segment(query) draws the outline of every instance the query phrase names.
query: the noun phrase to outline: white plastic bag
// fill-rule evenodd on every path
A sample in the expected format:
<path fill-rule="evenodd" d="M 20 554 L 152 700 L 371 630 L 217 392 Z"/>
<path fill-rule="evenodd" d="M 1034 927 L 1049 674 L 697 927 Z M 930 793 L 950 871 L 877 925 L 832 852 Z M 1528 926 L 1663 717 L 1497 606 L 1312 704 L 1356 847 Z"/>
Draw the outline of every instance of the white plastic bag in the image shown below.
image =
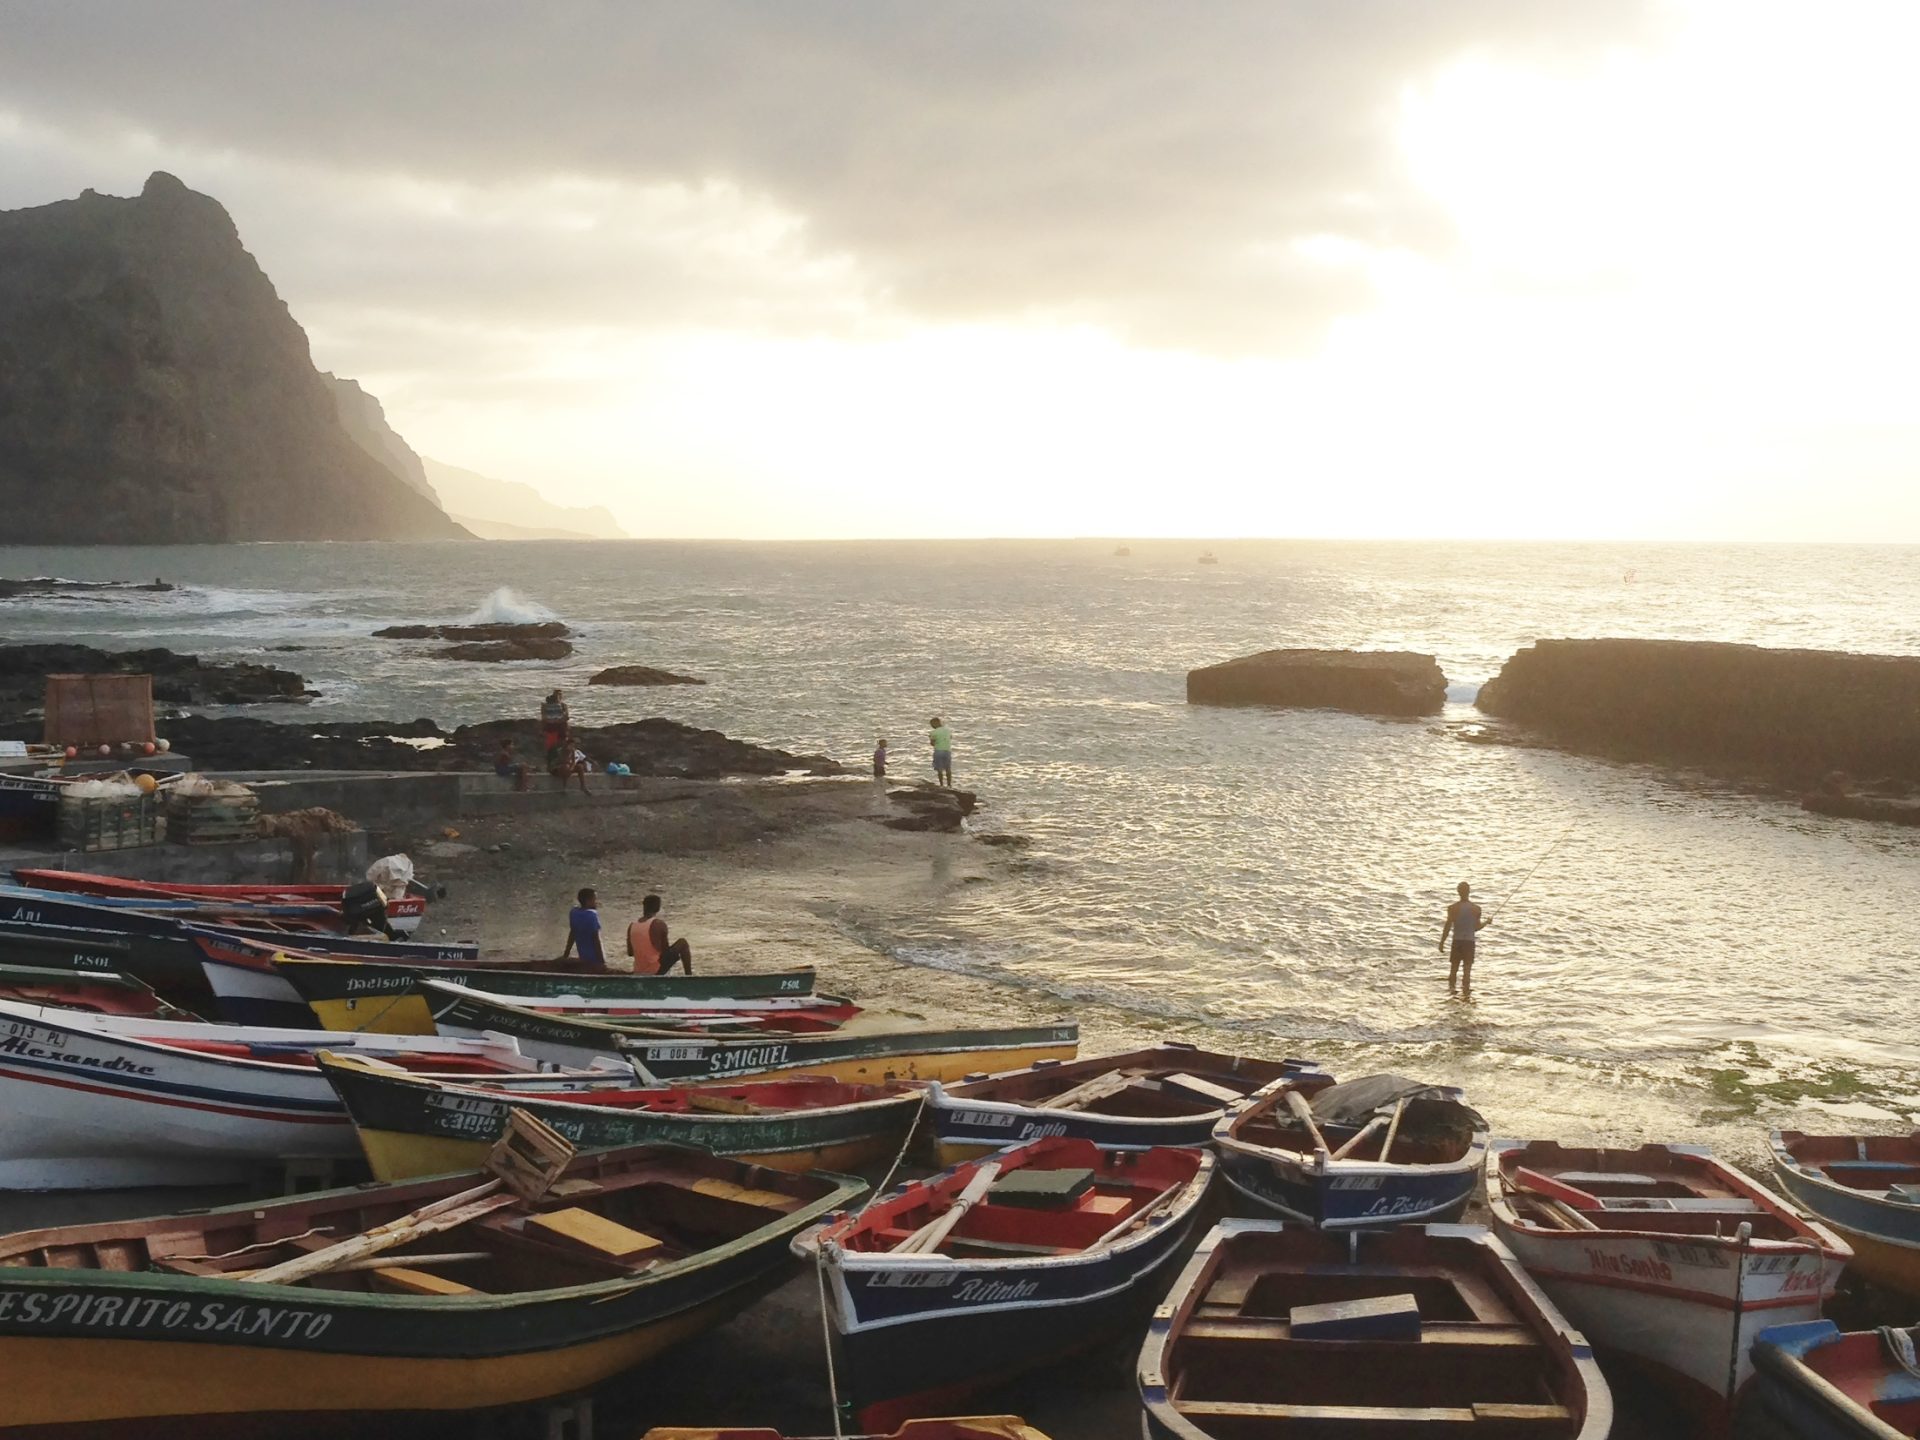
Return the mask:
<path fill-rule="evenodd" d="M 379 888 L 385 898 L 392 900 L 404 897 L 414 877 L 414 865 L 406 854 L 394 854 L 375 860 L 366 870 L 366 879 Z"/>

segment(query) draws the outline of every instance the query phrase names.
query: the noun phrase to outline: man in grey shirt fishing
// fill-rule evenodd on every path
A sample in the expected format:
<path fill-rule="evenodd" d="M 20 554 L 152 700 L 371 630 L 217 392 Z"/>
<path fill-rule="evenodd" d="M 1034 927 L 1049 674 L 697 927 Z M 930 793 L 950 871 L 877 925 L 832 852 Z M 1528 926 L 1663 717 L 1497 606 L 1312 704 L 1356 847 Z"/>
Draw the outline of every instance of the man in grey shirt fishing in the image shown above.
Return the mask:
<path fill-rule="evenodd" d="M 1447 907 L 1439 948 L 1446 951 L 1450 934 L 1452 939 L 1449 973 L 1449 994 L 1454 993 L 1457 983 L 1462 1000 L 1471 1000 L 1471 977 L 1477 934 L 1490 923 L 1484 916 L 1480 906 L 1469 899 L 1470 887 L 1465 881 L 1457 886 L 1459 899 Z"/>

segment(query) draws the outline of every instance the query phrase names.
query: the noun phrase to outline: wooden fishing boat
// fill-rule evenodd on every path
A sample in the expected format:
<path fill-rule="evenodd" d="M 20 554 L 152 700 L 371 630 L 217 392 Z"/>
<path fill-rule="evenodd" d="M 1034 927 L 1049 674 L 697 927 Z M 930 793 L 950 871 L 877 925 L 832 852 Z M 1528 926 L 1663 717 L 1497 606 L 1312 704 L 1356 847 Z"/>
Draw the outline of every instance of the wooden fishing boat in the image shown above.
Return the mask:
<path fill-rule="evenodd" d="M 953 1164 L 1017 1142 L 1052 1135 L 1078 1136 L 1108 1148 L 1147 1148 L 1157 1145 L 1205 1146 L 1226 1108 L 1253 1091 L 1289 1079 L 1309 1094 L 1332 1083 L 1332 1078 L 1310 1061 L 1261 1059 L 1206 1051 L 1179 1041 L 1135 1051 L 1063 1062 L 1049 1061 L 995 1075 L 970 1075 L 955 1083 L 932 1082 L 927 1091 L 927 1114 L 941 1165 Z"/>
<path fill-rule="evenodd" d="M 1105 1152 L 1086 1140 L 1055 1137 L 1033 1141 L 904 1186 L 855 1213 L 833 1217 L 795 1241 L 795 1252 L 823 1268 L 827 1311 L 841 1360 L 840 1383 L 860 1424 L 880 1431 L 911 1417 L 940 1413 L 981 1387 L 1074 1354 L 1144 1317 L 1177 1267 L 1192 1236 L 1216 1163 L 1204 1150 L 1177 1148 Z"/>
<path fill-rule="evenodd" d="M 822 994 L 739 1001 L 688 1000 L 667 996 L 605 994 L 589 984 L 573 987 L 575 993 L 522 996 L 493 990 L 485 973 L 477 973 L 459 987 L 467 998 L 504 1003 L 553 1015 L 680 1030 L 753 1031 L 805 1034 L 837 1029 L 863 1013 L 862 1008 L 846 997 Z M 430 1009 L 438 1011 L 448 1003 L 445 989 L 428 994 Z M 439 979 L 440 986 L 452 986 L 455 982 Z"/>
<path fill-rule="evenodd" d="M 930 1418 L 906 1421 L 888 1436 L 846 1436 L 838 1440 L 1048 1440 L 1044 1434 L 1017 1417 L 1005 1416 Z M 655 1427 L 642 1434 L 639 1440 L 788 1440 L 782 1433 L 769 1428 L 749 1427 Z"/>
<path fill-rule="evenodd" d="M 259 1436 L 326 1421 L 328 1434 L 348 1434 L 354 1415 L 476 1410 L 569 1394 L 599 1383 L 724 1320 L 792 1273 L 791 1236 L 860 1194 L 863 1183 L 843 1176 L 787 1174 L 678 1148 L 638 1148 L 577 1155 L 543 1197 L 529 1202 L 473 1173 L 148 1219 L 37 1230 L 0 1239 L 0 1425 L 68 1427 L 72 1436 L 149 1435 L 163 1417 L 204 1417 L 191 1431 Z M 288 1261 L 327 1265 L 314 1249 L 359 1236 L 332 1254 L 354 1256 L 307 1278 L 288 1277 Z M 381 1224 L 404 1243 L 374 1254 Z"/>
<path fill-rule="evenodd" d="M 626 972 L 589 972 L 572 963 L 520 961 L 474 967 L 396 963 L 360 958 L 345 960 L 283 951 L 273 957 L 273 966 L 311 1010 L 322 1028 L 400 1034 L 435 1034 L 434 1020 L 418 984 L 433 978 L 522 1001 L 562 997 L 657 1000 L 724 1009 L 756 1002 L 802 1002 L 814 994 L 815 973 L 808 969 L 750 974 L 638 975 Z"/>
<path fill-rule="evenodd" d="M 440 1037 L 379 1037 L 247 1028 L 106 1015 L 0 1002 L 0 1188 L 31 1190 L 215 1183 L 244 1180 L 262 1164 L 296 1158 L 352 1158 L 359 1150 L 350 1119 L 312 1057 L 319 1049 L 377 1057 L 388 1064 L 454 1078 L 545 1075 L 542 1083 L 578 1085 L 594 1077 L 551 1075 L 501 1037 L 450 1040 Z"/>
<path fill-rule="evenodd" d="M 1920 1435 L 1920 1329 L 1843 1333 L 1832 1321 L 1820 1320 L 1773 1327 L 1761 1332 L 1754 1345 L 1755 1376 L 1742 1400 L 1736 1432 L 1743 1440 L 1909 1440 Z"/>
<path fill-rule="evenodd" d="M 233 905 L 295 905 L 317 907 L 317 912 L 339 917 L 348 887 L 343 884 L 182 884 L 56 869 L 16 868 L 12 873 L 17 884 L 35 889 L 118 898 L 185 901 L 207 906 Z M 384 899 L 387 920 L 397 931 L 411 932 L 420 926 L 429 900 L 423 886 L 419 892 Z"/>
<path fill-rule="evenodd" d="M 1753 1372 L 1749 1351 L 1757 1332 L 1771 1325 L 1818 1318 L 1850 1253 L 1842 1241 L 1777 1195 L 1695 1145 L 1647 1145 L 1634 1150 L 1610 1150 L 1503 1139 L 1493 1143 L 1487 1174 L 1488 1201 L 1496 1230 L 1555 1302 L 1604 1351 L 1648 1372 L 1691 1411 L 1701 1434 L 1724 1433 L 1736 1394 Z"/>
<path fill-rule="evenodd" d="M 194 1021 L 200 1018 L 167 1003 L 141 981 L 116 973 L 0 964 L 0 1001 L 27 1005 L 46 1006 L 97 1014 Z"/>
<path fill-rule="evenodd" d="M 831 1033 L 741 1038 L 672 1034 L 641 1024 L 570 1017 L 483 998 L 461 987 L 431 980 L 424 983 L 440 1034 L 510 1034 L 528 1055 L 560 1065 L 582 1066 L 603 1055 L 619 1055 L 651 1079 L 668 1084 L 693 1080 L 814 1074 L 869 1084 L 893 1080 L 946 1080 L 984 1069 L 1018 1068 L 1046 1058 L 1072 1059 L 1077 1049 L 1078 1026 L 1069 1020 L 1029 1026 L 965 1027 L 927 1024 L 869 1011 Z"/>
<path fill-rule="evenodd" d="M 129 937 L 111 931 L 55 926 L 28 925 L 0 925 L 0 963 L 5 963 L 99 973 L 126 973 L 133 950 Z"/>
<path fill-rule="evenodd" d="M 1431 1086 L 1392 1075 L 1377 1075 L 1318 1089 L 1309 1100 L 1290 1080 L 1278 1081 L 1231 1107 L 1212 1133 L 1225 1176 L 1238 1196 L 1256 1212 L 1336 1231 L 1458 1219 L 1474 1193 L 1487 1146 L 1485 1123 L 1453 1087 Z"/>
<path fill-rule="evenodd" d="M 1501 1440 L 1606 1440 L 1613 1423 L 1611 1394 L 1587 1343 L 1521 1269 L 1510 1251 L 1482 1227 L 1436 1224 L 1339 1235 L 1267 1221 L 1228 1220 L 1207 1236 L 1152 1319 L 1137 1369 L 1148 1440 L 1317 1440 L 1337 1436 L 1387 1440 L 1472 1436 Z"/>
<path fill-rule="evenodd" d="M 470 942 L 403 942 L 317 931 L 265 921 L 245 924 L 200 923 L 176 913 L 156 913 L 102 904 L 98 898 L 0 888 L 0 925 L 9 936 L 39 935 L 65 943 L 80 935 L 114 937 L 126 950 L 110 967 L 144 980 L 166 998 L 189 1005 L 211 994 L 196 936 L 209 937 L 230 944 L 246 941 L 269 947 L 297 946 L 302 952 L 350 958 L 371 958 L 420 964 L 452 961 L 470 965 L 478 962 L 478 947 Z M 298 1001 L 289 988 L 284 991 L 291 1014 Z"/>
<path fill-rule="evenodd" d="M 1770 1137 L 1775 1173 L 1786 1195 L 1840 1235 L 1854 1251 L 1851 1267 L 1872 1280 L 1910 1298 L 1920 1299 L 1920 1130 L 1905 1136 L 1816 1136 L 1793 1131 L 1775 1131 Z"/>
<path fill-rule="evenodd" d="M 56 830 L 61 790 L 68 781 L 56 776 L 0 772 L 0 838 L 18 838 L 52 836 Z"/>
<path fill-rule="evenodd" d="M 319 1063 L 358 1131 L 359 1141 L 376 1179 L 393 1181 L 440 1173 L 480 1163 L 516 1108 L 533 1115 L 581 1149 L 649 1143 L 679 1143 L 788 1170 L 849 1169 L 897 1153 L 920 1110 L 920 1090 L 908 1084 L 859 1085 L 818 1077 L 707 1085 L 599 1087 L 578 1093 L 527 1094 L 523 1087 L 449 1081 L 400 1073 L 377 1061 L 321 1053 Z"/>
<path fill-rule="evenodd" d="M 100 909 L 166 915 L 218 923 L 270 923 L 287 929 L 337 933 L 344 927 L 339 909 L 310 901 L 267 902 L 88 893 L 82 895 L 27 886 L 0 884 L 0 894 L 24 902 L 39 900 L 78 900 Z"/>

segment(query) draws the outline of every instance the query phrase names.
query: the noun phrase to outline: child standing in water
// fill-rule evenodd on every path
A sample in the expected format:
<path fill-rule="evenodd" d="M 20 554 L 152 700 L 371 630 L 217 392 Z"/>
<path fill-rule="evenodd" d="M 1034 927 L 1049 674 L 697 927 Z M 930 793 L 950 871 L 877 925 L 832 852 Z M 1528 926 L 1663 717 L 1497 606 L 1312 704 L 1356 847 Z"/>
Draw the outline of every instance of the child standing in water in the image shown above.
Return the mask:
<path fill-rule="evenodd" d="M 883 735 L 877 737 L 875 749 L 873 753 L 873 774 L 876 779 L 884 779 L 886 775 L 887 751 L 887 738 Z"/>

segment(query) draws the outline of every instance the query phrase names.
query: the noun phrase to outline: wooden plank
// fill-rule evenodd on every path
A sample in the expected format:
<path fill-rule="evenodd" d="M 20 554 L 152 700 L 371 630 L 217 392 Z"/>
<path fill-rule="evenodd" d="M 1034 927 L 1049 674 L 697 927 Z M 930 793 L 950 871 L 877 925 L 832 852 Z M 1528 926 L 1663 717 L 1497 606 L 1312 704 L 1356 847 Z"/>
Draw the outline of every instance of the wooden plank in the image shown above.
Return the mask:
<path fill-rule="evenodd" d="M 392 1293 L 434 1296 L 449 1296 L 481 1293 L 474 1288 L 451 1279 L 420 1270 L 396 1266 L 372 1270 L 370 1283 L 375 1290 Z"/>
<path fill-rule="evenodd" d="M 1598 1196 L 1576 1186 L 1526 1167 L 1518 1167 L 1512 1172 L 1511 1179 L 1516 1188 L 1555 1200 L 1579 1210 L 1596 1210 L 1602 1207 Z"/>
<path fill-rule="evenodd" d="M 1523 1421 L 1537 1423 L 1570 1421 L 1573 1417 L 1569 1408 L 1558 1404 L 1531 1404 L 1475 1403 L 1472 1407 L 1473 1417 L 1477 1420 L 1504 1421 Z"/>
<path fill-rule="evenodd" d="M 1083 1197 L 1079 1209 L 1086 1213 L 1117 1218 L 1126 1213 L 1134 1203 L 1132 1197 L 1093 1194 Z"/>
<path fill-rule="evenodd" d="M 623 1262 L 629 1262 L 663 1247 L 664 1241 L 581 1208 L 574 1207 L 532 1216 L 525 1223 L 529 1231 L 538 1230 L 549 1240 Z"/>
<path fill-rule="evenodd" d="M 1469 1322 L 1429 1322 L 1424 1325 L 1417 1341 L 1425 1349 L 1474 1351 L 1489 1349 L 1532 1349 L 1539 1343 L 1533 1333 L 1523 1325 L 1482 1325 Z M 1183 1339 L 1209 1341 L 1227 1341 L 1269 1344 L 1295 1340 L 1290 1325 L 1283 1320 L 1228 1315 L 1189 1319 L 1180 1331 Z"/>
<path fill-rule="evenodd" d="M 1352 1340 L 1375 1339 L 1409 1340 L 1417 1338 L 1420 1332 L 1420 1312 L 1414 1295 L 1407 1293 L 1292 1307 L 1288 1320 L 1297 1339 L 1333 1339 Z"/>
<path fill-rule="evenodd" d="M 797 1204 L 792 1197 L 779 1192 L 751 1188 L 716 1177 L 705 1177 L 693 1183 L 689 1188 L 694 1192 L 768 1209 L 791 1210 Z"/>
<path fill-rule="evenodd" d="M 1134 1071 L 1116 1070 L 1097 1076 L 1055 1096 L 1040 1102 L 1040 1109 L 1079 1109 L 1092 1102 L 1112 1096 L 1127 1088 L 1138 1078 Z"/>
<path fill-rule="evenodd" d="M 1243 1098 L 1245 1093 L 1190 1074 L 1180 1073 L 1161 1077 L 1164 1086 L 1208 1103 L 1224 1107 L 1236 1103 Z"/>
<path fill-rule="evenodd" d="M 574 1157 L 575 1147 L 555 1130 L 521 1107 L 511 1108 L 504 1130 L 489 1152 L 485 1168 L 522 1200 L 531 1203 L 543 1198 Z"/>
<path fill-rule="evenodd" d="M 1335 1405 L 1310 1405 L 1263 1402 L 1242 1402 L 1183 1399 L 1176 1402 L 1176 1408 L 1185 1416 L 1209 1419 L 1255 1419 L 1341 1421 L 1379 1425 L 1386 1424 L 1430 1423 L 1471 1424 L 1476 1418 L 1473 1408 L 1446 1406 L 1412 1407 Z"/>

